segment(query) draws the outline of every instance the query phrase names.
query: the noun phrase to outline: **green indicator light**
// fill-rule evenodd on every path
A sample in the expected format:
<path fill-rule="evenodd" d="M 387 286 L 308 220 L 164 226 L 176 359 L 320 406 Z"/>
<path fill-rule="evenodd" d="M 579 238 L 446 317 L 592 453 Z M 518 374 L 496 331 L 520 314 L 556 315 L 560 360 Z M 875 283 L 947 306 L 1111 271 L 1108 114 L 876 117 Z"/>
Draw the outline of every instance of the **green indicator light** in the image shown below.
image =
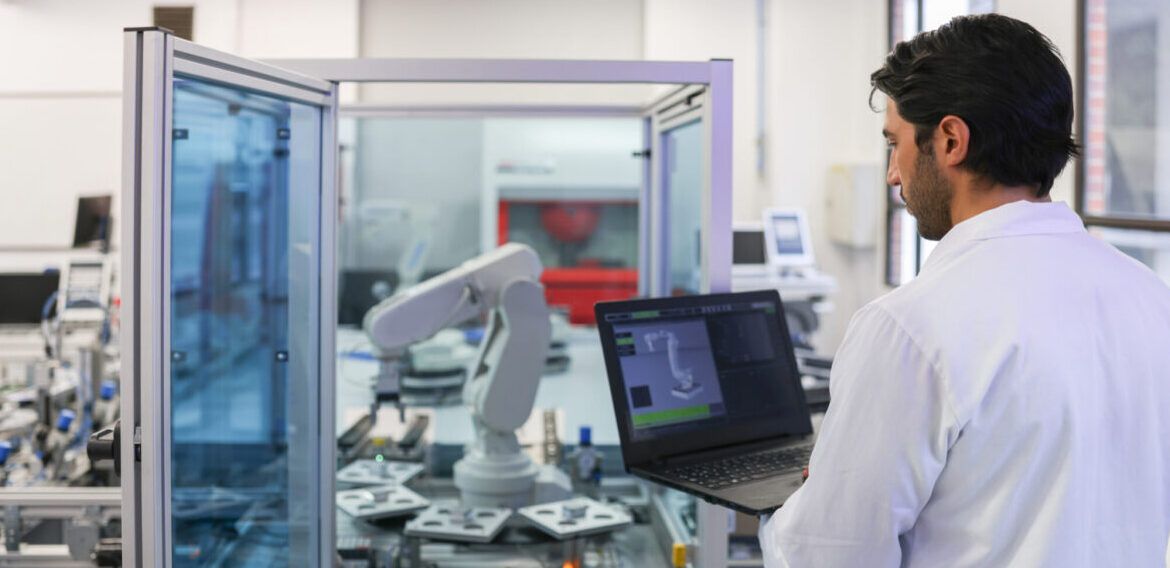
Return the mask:
<path fill-rule="evenodd" d="M 616 340 L 616 344 L 620 346 L 629 345 L 634 345 L 635 343 L 634 338 L 630 337 L 628 338 L 620 338 Z"/>
<path fill-rule="evenodd" d="M 384 461 L 384 456 L 381 454 L 377 454 L 375 457 L 375 461 L 380 463 Z"/>
<path fill-rule="evenodd" d="M 660 312 L 656 310 L 648 310 L 644 311 L 639 311 L 632 314 L 632 319 L 642 319 L 658 317 Z"/>

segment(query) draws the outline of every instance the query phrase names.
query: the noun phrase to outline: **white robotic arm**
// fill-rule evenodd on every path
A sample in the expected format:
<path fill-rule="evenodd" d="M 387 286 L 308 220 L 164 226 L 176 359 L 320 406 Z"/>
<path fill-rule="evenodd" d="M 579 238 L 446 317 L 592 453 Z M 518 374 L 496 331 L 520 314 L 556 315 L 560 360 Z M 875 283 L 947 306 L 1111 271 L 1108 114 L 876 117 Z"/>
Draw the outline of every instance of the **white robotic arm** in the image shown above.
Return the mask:
<path fill-rule="evenodd" d="M 363 323 L 367 334 L 379 350 L 382 362 L 377 399 L 382 400 L 391 387 L 396 391 L 400 361 L 410 344 L 429 338 L 443 328 L 482 313 L 489 313 L 487 328 L 463 390 L 464 402 L 470 407 L 477 438 L 455 467 L 455 481 L 466 502 L 474 506 L 515 506 L 531 500 L 537 468 L 521 451 L 514 432 L 531 414 L 549 346 L 551 327 L 544 291 L 538 280 L 542 268 L 537 254 L 528 246 L 510 243 L 383 301 L 370 310 Z"/>
<path fill-rule="evenodd" d="M 363 327 L 375 346 L 387 353 L 402 352 L 410 345 L 432 336 L 443 328 L 496 308 L 499 304 L 504 286 L 513 280 L 524 279 L 536 282 L 542 270 L 539 259 L 532 249 L 524 245 L 510 243 L 468 261 L 449 271 L 394 295 L 371 308 L 364 318 Z"/>
<path fill-rule="evenodd" d="M 364 318 L 363 327 L 378 352 L 380 367 L 377 379 L 375 406 L 382 402 L 397 401 L 404 356 L 408 347 L 431 337 L 444 328 L 482 314 L 496 311 L 500 307 L 506 287 L 515 281 L 536 283 L 542 269 L 539 259 L 532 249 L 524 245 L 510 243 L 468 261 L 449 271 L 394 295 L 371 308 Z M 547 322 L 547 310 L 541 295 L 538 311 L 543 311 Z M 524 338 L 533 341 L 537 338 Z"/>

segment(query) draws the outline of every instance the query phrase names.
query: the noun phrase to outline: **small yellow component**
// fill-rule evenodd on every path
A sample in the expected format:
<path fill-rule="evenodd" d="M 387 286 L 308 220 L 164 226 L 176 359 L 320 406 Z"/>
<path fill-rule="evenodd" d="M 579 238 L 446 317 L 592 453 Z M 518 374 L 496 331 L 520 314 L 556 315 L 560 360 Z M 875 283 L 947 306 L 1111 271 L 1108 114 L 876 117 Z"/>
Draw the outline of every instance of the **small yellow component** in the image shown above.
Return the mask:
<path fill-rule="evenodd" d="M 375 437 L 371 439 L 372 444 L 376 447 L 381 447 L 386 445 L 386 439 L 381 437 Z"/>
<path fill-rule="evenodd" d="M 672 552 L 672 566 L 676 568 L 685 568 L 687 561 L 687 549 L 685 544 L 676 542 L 677 543 L 673 543 Z"/>

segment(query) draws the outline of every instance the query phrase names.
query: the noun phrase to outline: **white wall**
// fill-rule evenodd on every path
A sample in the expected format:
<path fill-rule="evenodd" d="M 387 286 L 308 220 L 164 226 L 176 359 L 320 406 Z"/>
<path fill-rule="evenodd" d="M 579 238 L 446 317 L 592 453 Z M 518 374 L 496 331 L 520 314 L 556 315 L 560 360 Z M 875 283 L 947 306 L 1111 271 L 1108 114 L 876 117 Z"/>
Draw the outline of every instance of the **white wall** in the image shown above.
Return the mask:
<path fill-rule="evenodd" d="M 757 159 L 760 151 L 757 144 L 758 96 L 759 74 L 757 68 L 758 54 L 757 4 L 755 0 L 727 0 L 719 2 L 704 0 L 645 0 L 645 58 L 653 60 L 708 60 L 718 58 L 734 60 L 733 80 L 733 218 L 737 221 L 758 221 L 760 209 L 772 203 L 769 187 L 774 187 L 775 179 L 762 176 L 757 170 Z M 777 111 L 774 100 L 767 100 L 766 105 L 771 112 Z"/>
<path fill-rule="evenodd" d="M 827 0 L 816 2 L 797 0 L 775 0 L 771 6 L 770 54 L 768 96 L 775 110 L 770 121 L 769 173 L 774 204 L 801 207 L 808 211 L 819 268 L 837 278 L 839 289 L 833 299 L 836 309 L 823 320 L 817 348 L 829 353 L 835 350 L 854 311 L 885 291 L 880 273 L 884 254 L 882 247 L 857 252 L 829 242 L 824 205 L 830 170 L 836 164 L 883 164 L 877 170 L 884 173 L 884 148 L 881 136 L 882 115 L 869 110 L 869 74 L 880 66 L 888 49 L 886 31 L 887 3 L 870 0 Z M 873 215 L 881 217 L 884 211 L 875 211 Z"/>
<path fill-rule="evenodd" d="M 114 193 L 117 211 L 121 171 L 121 92 L 123 69 L 123 28 L 151 25 L 153 5 L 179 4 L 195 6 L 194 39 L 203 45 L 250 57 L 356 56 L 357 0 L 188 0 L 181 2 L 137 0 L 23 0 L 0 3 L 0 72 L 0 197 L 6 206 L 0 208 L 0 264 L 41 262 L 21 258 L 43 256 L 47 249 L 63 249 L 71 244 L 76 198 L 80 195 Z"/>
<path fill-rule="evenodd" d="M 634 60 L 642 58 L 643 13 L 641 0 L 491 0 L 362 0 L 361 5 L 361 56 L 366 57 L 434 58 L 573 59 Z M 429 85 L 409 85 L 401 86 L 367 85 L 361 89 L 362 101 L 401 104 L 518 103 L 596 104 L 598 100 L 635 104 L 648 99 L 649 88 L 611 85 L 586 87 L 566 85 L 541 86 L 521 85 L 477 85 L 462 89 Z"/>

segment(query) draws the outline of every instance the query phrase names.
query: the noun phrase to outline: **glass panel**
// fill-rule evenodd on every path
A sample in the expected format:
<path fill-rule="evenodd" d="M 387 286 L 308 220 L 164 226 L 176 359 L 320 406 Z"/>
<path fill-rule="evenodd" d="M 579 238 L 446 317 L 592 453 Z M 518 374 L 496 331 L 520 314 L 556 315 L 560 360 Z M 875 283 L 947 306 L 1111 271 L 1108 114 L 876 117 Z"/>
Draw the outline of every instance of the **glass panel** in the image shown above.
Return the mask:
<path fill-rule="evenodd" d="M 664 199 L 668 206 L 667 220 L 668 232 L 668 256 L 670 261 L 668 294 L 673 295 L 696 294 L 700 292 L 701 280 L 701 220 L 703 160 L 703 130 L 701 121 L 695 121 L 662 133 L 662 146 L 666 162 L 663 169 Z"/>
<path fill-rule="evenodd" d="M 1084 207 L 1090 215 L 1115 215 L 1170 219 L 1170 98 L 1166 93 L 1170 92 L 1170 3 L 1160 0 L 1086 0 L 1085 56 L 1086 60 L 1085 94 Z"/>
<path fill-rule="evenodd" d="M 545 266 L 543 280 L 549 305 L 565 311 L 573 324 L 593 324 L 592 305 L 598 301 L 632 297 L 637 291 L 639 187 L 642 179 L 641 162 L 630 155 L 642 146 L 640 118 L 443 118 L 363 117 L 353 119 L 353 172 L 342 227 L 342 270 L 339 317 L 341 324 L 360 325 L 364 313 L 381 298 L 415 282 L 440 273 L 507 241 L 521 242 L 535 248 Z"/>
<path fill-rule="evenodd" d="M 317 311 L 318 270 L 321 110 L 315 107 L 252 94 L 191 79 L 176 78 L 174 89 L 174 129 L 171 204 L 171 304 L 170 308 L 173 565 L 178 566 L 309 565 L 314 526 L 313 471 L 316 465 Z"/>
<path fill-rule="evenodd" d="M 1165 233 L 1098 227 L 1092 227 L 1090 232 L 1115 246 L 1121 251 L 1146 265 L 1156 272 L 1163 281 L 1170 285 L 1170 233 Z"/>

